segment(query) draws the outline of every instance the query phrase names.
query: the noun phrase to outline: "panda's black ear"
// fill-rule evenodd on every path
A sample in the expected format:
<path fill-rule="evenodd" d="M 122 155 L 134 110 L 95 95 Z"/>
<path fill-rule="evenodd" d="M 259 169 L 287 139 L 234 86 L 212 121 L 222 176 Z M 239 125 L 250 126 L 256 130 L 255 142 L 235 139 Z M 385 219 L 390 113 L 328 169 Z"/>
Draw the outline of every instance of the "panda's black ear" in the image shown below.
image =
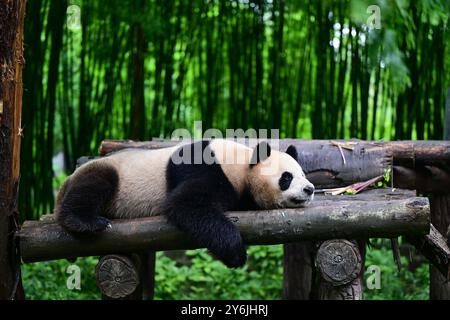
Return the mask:
<path fill-rule="evenodd" d="M 290 145 L 286 151 L 286 153 L 296 160 L 297 162 L 298 160 L 298 155 L 296 147 L 294 145 Z"/>
<path fill-rule="evenodd" d="M 267 142 L 263 141 L 264 142 L 259 143 L 254 149 L 252 157 L 250 164 L 250 166 L 253 166 L 267 159 L 271 154 L 271 148 L 269 144 Z"/>

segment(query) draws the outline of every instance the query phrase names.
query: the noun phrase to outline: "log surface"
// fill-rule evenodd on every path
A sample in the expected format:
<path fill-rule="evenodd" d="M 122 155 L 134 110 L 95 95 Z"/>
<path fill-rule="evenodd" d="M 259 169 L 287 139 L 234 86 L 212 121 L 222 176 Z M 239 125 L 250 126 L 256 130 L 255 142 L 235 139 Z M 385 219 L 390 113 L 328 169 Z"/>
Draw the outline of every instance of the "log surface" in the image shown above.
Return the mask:
<path fill-rule="evenodd" d="M 316 201 L 308 208 L 233 212 L 227 213 L 228 218 L 238 226 L 247 244 L 253 245 L 263 245 L 289 243 L 307 240 L 323 240 L 339 238 L 358 238 L 381 237 L 391 238 L 401 235 L 421 236 L 428 233 L 430 209 L 428 199 L 417 197 L 410 197 L 403 199 L 380 200 L 381 195 L 374 195 L 372 201 L 351 199 L 345 200 L 345 195 L 330 201 L 326 199 Z M 192 249 L 196 247 L 177 229 L 167 223 L 165 217 L 158 216 L 146 218 L 113 221 L 111 229 L 95 235 L 81 237 L 69 234 L 56 223 L 49 221 L 44 223 L 26 222 L 21 231 L 17 233 L 20 243 L 22 257 L 25 262 L 41 261 L 71 257 L 103 255 L 113 253 L 140 252 L 150 250 Z"/>
<path fill-rule="evenodd" d="M 322 278 L 336 286 L 346 285 L 359 277 L 362 266 L 362 259 L 357 245 L 347 240 L 329 240 L 322 243 L 316 255 L 316 264 L 320 273 Z"/>
<path fill-rule="evenodd" d="M 317 299 L 324 300 L 362 300 L 363 296 L 363 292 L 362 279 L 361 275 L 363 270 L 363 258 L 361 254 L 357 242 L 339 239 L 341 240 L 329 240 L 322 243 L 317 251 L 316 256 L 315 263 L 317 267 Z"/>
<path fill-rule="evenodd" d="M 279 140 L 275 139 L 268 141 L 274 149 L 285 150 L 291 145 L 296 146 L 299 154 L 299 161 L 309 180 L 318 188 L 332 188 L 347 185 L 360 181 L 365 181 L 384 174 L 385 169 L 390 168 L 392 164 L 392 158 L 390 152 L 380 147 L 379 143 L 361 141 L 355 142 L 352 146 L 353 150 L 344 149 L 340 149 L 328 140 L 313 140 L 283 139 Z M 129 141 L 113 141 L 109 140 L 103 141 L 99 150 L 101 155 L 104 155 L 127 148 L 141 148 L 153 150 L 168 147 L 172 147 L 177 145 L 181 142 L 175 141 L 154 139 L 153 141 L 143 142 Z M 238 140 L 238 142 L 244 143 L 251 147 L 253 147 L 259 142 L 253 138 L 249 140 Z"/>
<path fill-rule="evenodd" d="M 140 282 L 139 275 L 133 261 L 129 258 L 125 256 L 115 255 L 108 255 L 101 258 L 96 267 L 96 276 L 97 284 L 103 295 L 111 299 L 122 299 L 128 297 L 137 289 Z"/>
<path fill-rule="evenodd" d="M 319 188 L 329 188 L 340 187 L 367 180 L 383 174 L 385 168 L 389 168 L 393 165 L 393 183 L 394 187 L 417 190 L 420 192 L 449 193 L 450 187 L 450 141 L 394 141 L 390 142 L 378 141 L 344 140 L 325 140 L 275 139 L 270 142 L 281 150 L 286 150 L 289 145 L 295 145 L 299 153 L 299 161 L 311 182 Z M 152 141 L 140 142 L 128 140 L 123 141 L 109 140 L 103 141 L 99 150 L 102 155 L 128 148 L 135 148 L 156 149 L 175 146 L 180 142 L 168 140 L 155 139 Z M 250 146 L 254 146 L 258 141 L 250 139 L 246 142 Z M 349 146 L 349 148 L 342 148 L 342 154 L 336 143 Z"/>

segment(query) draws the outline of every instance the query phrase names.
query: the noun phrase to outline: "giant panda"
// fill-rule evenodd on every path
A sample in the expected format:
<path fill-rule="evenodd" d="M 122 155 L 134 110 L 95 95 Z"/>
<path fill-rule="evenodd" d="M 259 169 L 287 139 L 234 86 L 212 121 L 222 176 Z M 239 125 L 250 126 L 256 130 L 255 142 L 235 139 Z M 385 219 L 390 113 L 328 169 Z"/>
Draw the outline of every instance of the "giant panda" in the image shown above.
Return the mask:
<path fill-rule="evenodd" d="M 111 227 L 109 219 L 123 219 L 143 217 L 164 214 L 169 222 L 177 227 L 199 246 L 208 248 L 210 252 L 227 266 L 233 268 L 243 266 L 246 261 L 246 247 L 238 229 L 223 213 L 230 210 L 267 209 L 304 206 L 313 200 L 314 187 L 307 179 L 297 160 L 297 152 L 294 146 L 290 146 L 286 152 L 272 150 L 268 142 L 261 142 L 254 149 L 230 140 L 214 139 L 188 143 L 180 146 L 156 150 L 134 149 L 126 149 L 105 157 L 90 161 L 78 168 L 64 183 L 57 197 L 55 212 L 58 223 L 70 232 L 80 233 L 99 232 Z"/>

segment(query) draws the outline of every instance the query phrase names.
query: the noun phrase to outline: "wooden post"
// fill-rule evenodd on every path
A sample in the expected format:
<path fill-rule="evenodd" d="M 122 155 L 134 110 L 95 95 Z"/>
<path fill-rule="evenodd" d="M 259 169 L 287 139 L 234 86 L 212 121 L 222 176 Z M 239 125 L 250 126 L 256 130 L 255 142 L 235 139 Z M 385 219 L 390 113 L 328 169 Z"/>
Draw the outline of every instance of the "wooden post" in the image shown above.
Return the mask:
<path fill-rule="evenodd" d="M 155 273 L 156 255 L 156 251 L 150 251 L 141 255 L 141 261 L 142 263 L 140 273 L 142 288 L 142 300 L 153 300 L 154 296 L 155 279 L 154 277 Z"/>
<path fill-rule="evenodd" d="M 363 296 L 362 276 L 363 266 L 363 258 L 361 254 L 357 243 L 345 240 L 332 240 L 321 243 L 316 255 L 315 263 L 317 270 L 314 298 L 322 300 L 362 300 Z"/>
<path fill-rule="evenodd" d="M 96 268 L 96 274 L 97 284 L 102 294 L 103 300 L 118 299 L 137 299 L 141 296 L 140 291 L 140 280 L 139 275 L 140 259 L 132 258 L 122 255 L 108 255 L 102 257 L 99 261 Z"/>
<path fill-rule="evenodd" d="M 20 160 L 20 142 L 22 134 L 21 127 L 22 95 L 22 68 L 24 63 L 23 54 L 23 26 L 25 7 L 25 0 L 0 0 L 0 125 L 0 299 L 19 299 L 24 297 L 20 277 L 20 261 L 13 238 L 13 233 L 18 227 L 18 217 L 17 206 Z"/>
<path fill-rule="evenodd" d="M 444 139 L 446 140 L 450 140 L 450 86 L 447 90 L 446 103 L 445 113 L 444 122 Z"/>
<path fill-rule="evenodd" d="M 143 254 L 134 254 L 130 256 L 126 255 L 107 255 L 102 257 L 99 261 L 96 268 L 96 273 L 97 285 L 101 291 L 103 300 L 149 300 L 153 299 L 154 293 L 154 280 L 155 252 L 153 251 Z"/>
<path fill-rule="evenodd" d="M 284 256 L 283 293 L 283 299 L 288 300 L 308 300 L 311 296 L 313 270 L 314 260 L 313 262 L 314 247 L 314 243 L 310 241 L 304 241 L 304 242 L 288 244 L 284 244 Z"/>
<path fill-rule="evenodd" d="M 446 235 L 450 224 L 450 191 L 447 189 L 442 191 L 442 193 L 434 193 L 431 198 L 431 220 L 433 224 L 441 234 Z M 435 266 L 430 265 L 430 299 L 435 300 L 450 300 L 450 285 L 449 278 L 444 277 Z M 450 87 L 447 92 L 445 117 L 444 124 L 444 140 L 450 140 Z"/>

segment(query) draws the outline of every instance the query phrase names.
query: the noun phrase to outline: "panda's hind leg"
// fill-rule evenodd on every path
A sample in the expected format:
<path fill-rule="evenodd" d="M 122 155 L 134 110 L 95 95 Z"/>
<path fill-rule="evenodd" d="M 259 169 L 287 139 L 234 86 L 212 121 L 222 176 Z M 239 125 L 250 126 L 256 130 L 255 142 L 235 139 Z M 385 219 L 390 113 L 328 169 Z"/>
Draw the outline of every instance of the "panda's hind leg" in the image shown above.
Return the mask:
<path fill-rule="evenodd" d="M 229 209 L 230 204 L 234 200 L 226 197 L 231 195 L 216 192 L 214 187 L 205 187 L 203 180 L 191 180 L 182 183 L 169 193 L 163 211 L 167 217 L 169 222 L 175 225 L 199 246 L 208 248 L 210 252 L 227 266 L 233 268 L 242 267 L 246 261 L 246 248 L 239 231 L 235 225 L 224 215 L 224 211 Z"/>
<path fill-rule="evenodd" d="M 106 218 L 102 216 L 110 204 L 117 191 L 118 185 L 118 174 L 114 167 L 101 163 L 97 164 L 88 164 L 86 168 L 80 168 L 81 172 L 77 173 L 69 182 L 69 186 L 66 187 L 62 196 L 55 210 L 58 222 L 68 231 L 81 233 L 102 231 L 110 226 L 110 221 Z"/>

